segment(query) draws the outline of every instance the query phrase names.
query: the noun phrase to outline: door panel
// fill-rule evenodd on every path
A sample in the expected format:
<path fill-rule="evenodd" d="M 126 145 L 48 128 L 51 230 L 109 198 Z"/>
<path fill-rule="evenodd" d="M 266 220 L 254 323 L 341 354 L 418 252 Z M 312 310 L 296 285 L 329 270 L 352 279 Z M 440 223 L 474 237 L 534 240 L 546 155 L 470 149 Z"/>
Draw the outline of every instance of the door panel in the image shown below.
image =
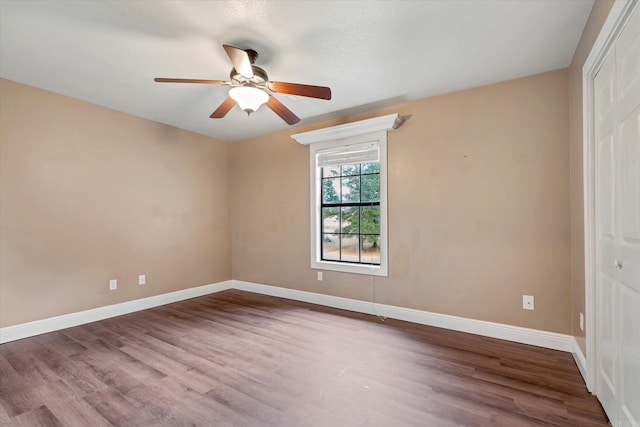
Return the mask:
<path fill-rule="evenodd" d="M 640 76 L 640 56 L 638 53 L 640 50 L 640 40 L 636 38 L 635 40 L 629 40 L 630 45 L 621 47 L 620 43 L 617 44 L 618 68 L 618 78 L 621 98 L 625 97 L 631 86 Z"/>
<path fill-rule="evenodd" d="M 626 98 L 629 94 L 632 85 L 637 84 L 640 77 L 640 15 L 636 9 L 617 41 L 615 45 L 617 61 L 619 95 L 620 99 Z"/>
<path fill-rule="evenodd" d="M 614 87 L 615 83 L 615 58 L 612 56 L 606 59 L 594 80 L 595 99 L 596 137 L 596 141 L 601 141 L 613 134 L 614 129 L 614 100 L 616 92 Z"/>
<path fill-rule="evenodd" d="M 599 328 L 598 332 L 599 344 L 602 344 L 602 350 L 599 356 L 599 368 L 602 381 L 600 385 L 602 389 L 598 391 L 599 398 L 605 398 L 607 402 L 611 401 L 615 401 L 615 397 L 617 388 L 617 374 L 616 363 L 617 359 L 616 348 L 616 340 L 614 310 L 607 309 L 613 307 L 615 299 L 615 290 L 614 281 L 606 275 L 602 273 L 599 283 L 600 286 L 598 296 L 599 300 L 606 309 L 599 312 Z"/>
<path fill-rule="evenodd" d="M 614 172 L 615 168 L 614 161 L 614 156 L 613 135 L 610 134 L 600 142 L 598 153 L 599 154 L 596 174 L 597 190 L 596 207 L 598 214 L 598 236 L 600 239 L 613 240 L 615 236 L 614 211 Z"/>
<path fill-rule="evenodd" d="M 619 272 L 621 285 L 640 293 L 640 106 L 636 106 L 635 110 L 631 112 L 621 124 L 620 129 L 621 159 L 621 173 L 620 196 L 621 201 L 620 218 L 620 229 L 619 256 L 622 267 Z M 640 81 L 636 81 L 634 85 L 640 89 Z M 635 104 L 639 104 L 640 92 Z"/>
<path fill-rule="evenodd" d="M 622 174 L 621 193 L 622 208 L 621 217 L 621 234 L 624 239 L 629 240 L 636 243 L 640 241 L 640 168 L 637 167 L 640 162 L 640 106 L 621 123 L 620 131 L 621 155 L 621 170 Z"/>
<path fill-rule="evenodd" d="M 640 416 L 640 312 L 637 308 L 640 307 L 640 293 L 621 286 L 621 299 L 620 303 L 621 311 L 622 338 L 621 357 L 621 385 L 620 389 L 621 413 L 621 420 L 630 426 L 639 425 Z"/>
<path fill-rule="evenodd" d="M 596 141 L 602 142 L 612 137 L 614 132 L 614 121 L 615 87 L 615 58 L 612 56 L 608 56 L 594 80 L 595 102 L 595 135 Z"/>

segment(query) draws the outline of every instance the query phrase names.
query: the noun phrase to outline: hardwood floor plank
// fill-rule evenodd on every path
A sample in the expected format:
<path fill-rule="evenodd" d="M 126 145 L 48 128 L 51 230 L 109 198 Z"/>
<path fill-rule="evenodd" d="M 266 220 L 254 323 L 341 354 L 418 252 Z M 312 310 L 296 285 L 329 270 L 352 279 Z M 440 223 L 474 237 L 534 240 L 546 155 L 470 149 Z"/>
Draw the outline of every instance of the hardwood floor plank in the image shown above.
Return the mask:
<path fill-rule="evenodd" d="M 97 339 L 93 341 L 91 348 L 81 354 L 72 356 L 77 359 L 83 360 L 88 364 L 94 367 L 107 367 L 119 371 L 126 371 L 134 380 L 143 381 L 149 378 L 163 378 L 165 374 L 153 368 L 141 360 L 131 356 L 117 348 L 106 343 L 101 339 Z"/>
<path fill-rule="evenodd" d="M 34 391 L 40 398 L 48 408 L 63 425 L 72 426 L 82 426 L 86 425 L 97 426 L 106 426 L 111 425 L 107 422 L 83 400 L 77 396 L 73 389 L 61 380 L 57 380 L 46 384 L 35 389 Z"/>
<path fill-rule="evenodd" d="M 608 425 L 598 401 L 588 393 L 571 355 L 563 352 L 415 324 L 272 297 L 230 290 L 10 343 L 0 345 L 0 423 L 11 425 L 132 426 L 241 426 L 245 427 L 392 426 L 497 426 L 558 426 L 595 427 Z"/>
<path fill-rule="evenodd" d="M 86 364 L 79 362 L 72 357 L 67 357 L 62 353 L 53 345 L 49 345 L 41 347 L 37 347 L 33 350 L 33 354 L 59 377 L 66 384 L 73 389 L 78 396 L 84 396 L 85 394 L 93 392 L 105 386 L 103 382 L 92 372 Z"/>
<path fill-rule="evenodd" d="M 20 377 L 20 380 L 26 387 L 33 388 L 58 380 L 59 378 L 47 365 L 36 357 L 31 351 L 33 348 L 29 349 L 23 348 L 10 349 L 10 351 L 5 352 L 3 356 L 6 360 Z"/>
<path fill-rule="evenodd" d="M 182 424 L 186 422 L 190 425 L 204 426 L 209 425 L 249 425 L 244 414 L 238 413 L 208 397 L 196 392 L 176 378 L 172 377 L 167 377 L 149 383 L 149 385 L 133 390 L 128 394 L 129 400 L 133 400 L 155 416 L 158 420 L 166 425 Z"/>
<path fill-rule="evenodd" d="M 156 418 L 150 413 L 135 406 L 125 399 L 122 394 L 115 390 L 109 389 L 93 393 L 84 397 L 84 399 L 92 408 L 113 425 L 127 427 L 150 426 L 158 423 Z"/>
<path fill-rule="evenodd" d="M 5 413 L 11 418 L 15 417 L 26 412 L 29 412 L 43 406 L 43 402 L 31 389 L 27 383 L 22 377 L 11 365 L 6 359 L 3 354 L 0 354 L 0 405 Z"/>
<path fill-rule="evenodd" d="M 0 426 L 2 426 L 9 425 L 10 419 L 10 417 L 8 413 L 7 413 L 2 405 L 0 405 Z"/>
<path fill-rule="evenodd" d="M 41 406 L 39 407 L 19 415 L 11 419 L 11 426 L 16 427 L 31 427 L 35 426 L 56 427 L 65 427 L 46 406 Z"/>

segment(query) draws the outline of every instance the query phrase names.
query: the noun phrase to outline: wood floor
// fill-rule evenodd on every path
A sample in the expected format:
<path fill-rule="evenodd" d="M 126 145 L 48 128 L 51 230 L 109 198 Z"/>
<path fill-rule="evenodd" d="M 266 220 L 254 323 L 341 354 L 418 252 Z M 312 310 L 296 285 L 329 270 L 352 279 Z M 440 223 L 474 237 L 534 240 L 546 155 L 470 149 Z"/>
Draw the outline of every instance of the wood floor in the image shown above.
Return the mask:
<path fill-rule="evenodd" d="M 563 426 L 607 426 L 607 420 L 597 400 L 588 394 L 571 354 L 477 336 L 354 313 L 233 290 L 0 345 L 0 425 L 24 426 L 340 426 Z"/>

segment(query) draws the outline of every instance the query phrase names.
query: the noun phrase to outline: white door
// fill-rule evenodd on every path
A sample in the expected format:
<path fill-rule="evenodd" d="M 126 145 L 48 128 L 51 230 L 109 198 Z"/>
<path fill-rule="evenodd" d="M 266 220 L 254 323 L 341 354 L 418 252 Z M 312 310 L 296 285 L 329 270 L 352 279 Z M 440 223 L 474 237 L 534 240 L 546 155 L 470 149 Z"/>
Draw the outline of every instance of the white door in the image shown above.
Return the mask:
<path fill-rule="evenodd" d="M 596 393 L 614 426 L 640 426 L 640 13 L 637 8 L 608 55 L 603 65 L 594 80 L 596 149 L 595 153 L 596 257 Z"/>

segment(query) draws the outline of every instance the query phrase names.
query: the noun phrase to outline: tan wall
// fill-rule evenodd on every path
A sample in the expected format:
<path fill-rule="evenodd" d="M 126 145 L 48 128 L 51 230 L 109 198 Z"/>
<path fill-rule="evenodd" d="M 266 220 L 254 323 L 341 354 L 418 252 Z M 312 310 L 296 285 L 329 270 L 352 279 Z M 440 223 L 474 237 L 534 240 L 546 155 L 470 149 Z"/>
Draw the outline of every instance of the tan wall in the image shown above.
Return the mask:
<path fill-rule="evenodd" d="M 316 281 L 316 272 L 310 268 L 309 193 L 309 149 L 294 142 L 289 134 L 337 124 L 330 122 L 238 142 L 232 146 L 232 275 L 236 279 L 370 301 L 373 282 L 377 302 L 563 333 L 571 332 L 569 188 L 569 141 L 568 69 L 564 69 L 396 106 L 345 120 L 352 121 L 395 112 L 412 117 L 399 129 L 389 133 L 389 278 L 379 278 L 326 271 L 323 282 Z M 536 311 L 522 311 L 522 294 L 535 295 Z"/>
<path fill-rule="evenodd" d="M 382 278 L 327 272 L 320 283 L 309 265 L 309 225 L 308 148 L 296 144 L 288 131 L 230 144 L 1 79 L 0 84 L 0 173 L 0 326 L 5 326 L 229 279 L 238 279 L 370 301 L 373 282 L 377 302 L 564 333 L 571 332 L 571 306 L 569 232 L 568 70 L 560 70 L 410 103 L 349 118 L 345 122 L 396 112 L 412 116 L 403 127 L 390 133 L 389 158 L 390 278 Z M 527 293 L 536 296 L 536 311 L 521 310 L 521 295 Z M 296 129 L 294 133 L 339 124 L 328 122 Z M 108 279 L 119 278 L 119 291 L 108 292 Z M 137 275 L 147 273 L 148 286 L 136 286 Z"/>
<path fill-rule="evenodd" d="M 570 189 L 571 199 L 571 229 L 572 317 L 572 332 L 584 352 L 586 351 L 585 338 L 585 332 L 581 331 L 579 325 L 579 314 L 585 312 L 585 272 L 584 219 L 583 174 L 583 134 L 582 129 L 583 123 L 582 116 L 583 112 L 582 95 L 582 68 L 591 49 L 609 13 L 614 2 L 613 0 L 596 0 L 569 69 L 570 99 L 570 155 L 571 185 Z"/>
<path fill-rule="evenodd" d="M 230 144 L 2 79 L 0 87 L 0 327 L 231 279 L 229 182 Z M 112 277 L 119 280 L 118 291 L 108 291 L 108 282 Z M 137 274 L 147 274 L 147 286 L 137 286 Z"/>

